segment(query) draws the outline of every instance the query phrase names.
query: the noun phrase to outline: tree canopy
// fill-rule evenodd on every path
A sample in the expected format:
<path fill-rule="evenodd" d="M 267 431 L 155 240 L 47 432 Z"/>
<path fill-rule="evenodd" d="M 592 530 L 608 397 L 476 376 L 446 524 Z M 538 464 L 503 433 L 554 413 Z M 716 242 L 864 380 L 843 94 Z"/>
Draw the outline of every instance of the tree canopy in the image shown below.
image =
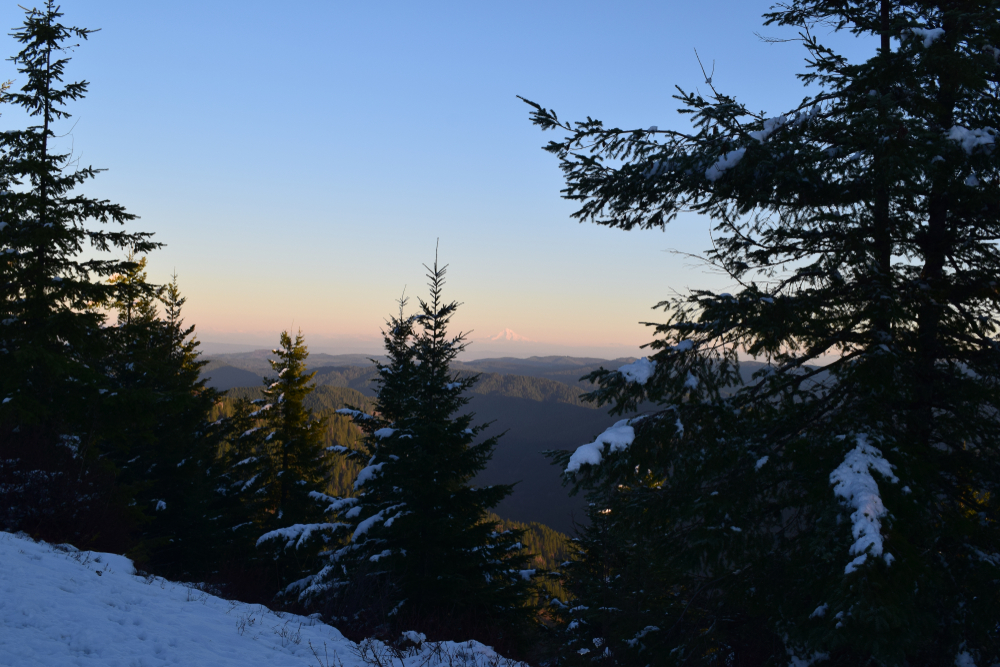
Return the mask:
<path fill-rule="evenodd" d="M 647 399 L 661 406 L 657 413 L 621 422 L 593 445 L 556 458 L 593 497 L 595 512 L 604 512 L 587 544 L 619 555 L 621 579 L 581 571 L 578 588 L 611 587 L 629 613 L 587 611 L 568 640 L 586 656 L 595 650 L 620 661 L 707 662 L 729 655 L 733 660 L 798 659 L 835 664 L 944 664 L 967 658 L 988 664 L 999 659 L 996 569 L 1000 354 L 997 342 L 1000 180 L 994 147 L 998 115 L 1000 8 L 996 2 L 936 2 L 792 0 L 765 13 L 765 24 L 795 28 L 808 56 L 803 79 L 821 91 L 778 113 L 754 113 L 707 82 L 710 95 L 678 91 L 690 130 L 608 128 L 597 119 L 569 123 L 532 101 L 532 121 L 564 136 L 548 144 L 566 177 L 565 197 L 580 203 L 576 218 L 621 229 L 662 228 L 684 210 L 712 218 L 714 244 L 705 258 L 730 276 L 733 293 L 697 289 L 658 304 L 665 311 L 647 360 L 590 376 L 601 385 L 590 397 L 625 413 Z M 854 64 L 821 43 L 817 26 L 879 37 L 879 48 L 866 61 Z M 748 384 L 737 373 L 740 354 L 769 362 Z"/>

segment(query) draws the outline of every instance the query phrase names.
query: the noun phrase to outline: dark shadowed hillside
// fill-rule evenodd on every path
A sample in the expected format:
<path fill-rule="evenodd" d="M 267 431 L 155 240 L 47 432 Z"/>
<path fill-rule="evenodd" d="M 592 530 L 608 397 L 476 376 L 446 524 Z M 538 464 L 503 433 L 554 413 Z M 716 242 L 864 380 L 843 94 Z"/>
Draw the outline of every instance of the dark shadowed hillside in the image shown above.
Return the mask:
<path fill-rule="evenodd" d="M 594 358 L 583 358 L 560 356 L 550 356 L 546 357 L 532 357 L 524 359 L 510 358 L 484 359 L 464 363 L 454 366 L 458 370 L 487 373 L 507 374 L 543 378 L 572 386 L 583 391 L 590 391 L 591 385 L 586 382 L 579 382 L 580 378 L 602 367 L 611 370 L 616 369 L 625 364 L 635 361 L 634 357 L 606 360 Z"/>
<path fill-rule="evenodd" d="M 501 517 L 524 522 L 537 521 L 563 532 L 571 533 L 574 519 L 583 521 L 585 504 L 581 496 L 571 497 L 562 485 L 560 471 L 542 455 L 543 451 L 553 449 L 573 449 L 590 441 L 616 420 L 601 411 L 563 403 L 549 403 L 520 398 L 491 395 L 474 395 L 467 408 L 474 412 L 476 423 L 495 422 L 488 433 L 507 432 L 500 440 L 489 466 L 474 480 L 478 485 L 518 482 L 513 494 L 503 501 L 495 511 Z"/>
<path fill-rule="evenodd" d="M 472 397 L 467 409 L 474 413 L 476 423 L 495 422 L 487 435 L 506 431 L 485 471 L 473 481 L 478 485 L 518 482 L 513 494 L 502 502 L 495 512 L 504 519 L 526 522 L 540 522 L 562 532 L 571 532 L 574 518 L 583 520 L 583 498 L 569 496 L 566 488 L 562 486 L 560 473 L 540 452 L 549 449 L 571 449 L 590 441 L 616 420 L 601 411 L 568 403 L 551 402 L 506 396 L 477 394 Z M 349 404 L 366 410 L 370 407 L 367 397 L 352 389 L 326 385 L 318 387 L 305 403 L 317 414 L 326 414 L 331 417 L 327 444 L 347 444 L 347 435 L 339 432 L 351 428 L 346 418 L 331 414 L 333 410 Z M 224 402 L 243 396 L 254 399 L 262 397 L 260 386 L 232 388 Z"/>
<path fill-rule="evenodd" d="M 208 385 L 218 390 L 223 391 L 238 387 L 255 387 L 262 384 L 262 377 L 250 371 L 227 365 L 213 367 L 210 371 L 203 372 L 203 376 L 208 378 Z"/>

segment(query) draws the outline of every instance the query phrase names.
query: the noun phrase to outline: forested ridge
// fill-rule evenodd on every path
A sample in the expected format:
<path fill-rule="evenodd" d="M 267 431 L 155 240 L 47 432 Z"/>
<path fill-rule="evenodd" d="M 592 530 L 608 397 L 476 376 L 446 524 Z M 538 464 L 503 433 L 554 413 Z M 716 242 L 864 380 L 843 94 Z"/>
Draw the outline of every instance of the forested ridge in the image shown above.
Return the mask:
<path fill-rule="evenodd" d="M 585 391 L 574 382 L 570 384 L 545 377 L 521 375 L 508 373 L 484 372 L 465 370 L 465 375 L 477 375 L 480 379 L 471 390 L 471 394 L 494 395 L 563 403 L 594 409 L 593 404 L 580 399 Z M 372 368 L 365 366 L 311 366 L 309 371 L 317 373 L 313 381 L 319 386 L 351 388 L 367 396 L 373 395 L 372 380 L 378 375 Z M 258 367 L 258 358 L 253 358 L 240 363 L 234 359 L 225 364 L 210 361 L 203 371 L 206 383 L 219 389 L 231 388 L 215 381 L 213 377 L 224 376 L 229 369 L 236 368 L 253 374 L 264 373 Z M 570 371 L 578 374 L 577 379 L 601 367 L 613 368 L 623 364 L 618 362 L 605 361 L 598 365 L 584 367 L 582 371 Z M 244 382 L 248 376 L 240 374 L 239 379 Z M 461 370 L 461 364 L 456 364 L 456 370 Z"/>

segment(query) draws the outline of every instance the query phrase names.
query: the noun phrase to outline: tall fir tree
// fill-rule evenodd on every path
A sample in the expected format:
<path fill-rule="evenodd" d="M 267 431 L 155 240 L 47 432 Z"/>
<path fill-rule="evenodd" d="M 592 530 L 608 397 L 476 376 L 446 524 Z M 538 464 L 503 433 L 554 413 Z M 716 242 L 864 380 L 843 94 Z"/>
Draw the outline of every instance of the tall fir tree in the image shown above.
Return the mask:
<path fill-rule="evenodd" d="M 164 313 L 158 324 L 157 354 L 154 358 L 154 375 L 160 379 L 160 395 L 157 407 L 159 440 L 166 453 L 165 470 L 157 476 L 157 497 L 165 501 L 167 510 L 156 513 L 158 533 L 170 536 L 170 547 L 155 554 L 166 571 L 181 575 L 203 577 L 214 572 L 220 563 L 216 550 L 220 543 L 217 524 L 220 518 L 213 510 L 214 490 L 222 470 L 216 461 L 222 432 L 207 420 L 212 408 L 220 398 L 218 392 L 207 385 L 201 371 L 208 362 L 201 357 L 194 324 L 186 325 L 181 313 L 187 298 L 181 295 L 176 272 L 163 288 L 160 297 Z"/>
<path fill-rule="evenodd" d="M 274 455 L 277 472 L 277 520 L 294 523 L 307 523 L 321 517 L 309 493 L 325 491 L 327 478 L 322 434 L 327 419 L 315 417 L 310 409 L 304 406 L 305 399 L 315 388 L 311 381 L 316 372 L 307 373 L 306 364 L 308 353 L 301 330 L 293 340 L 286 331 L 281 334 L 280 347 L 271 351 L 279 358 L 269 361 L 277 375 L 276 379 L 266 380 L 265 398 L 271 431 L 268 437 L 275 443 L 276 451 Z"/>
<path fill-rule="evenodd" d="M 321 499 L 325 497 L 330 475 L 330 460 L 324 444 L 325 417 L 317 418 L 304 404 L 305 399 L 315 388 L 311 381 L 315 373 L 307 373 L 306 362 L 309 353 L 300 330 L 293 340 L 287 331 L 281 334 L 279 347 L 271 351 L 278 357 L 269 361 L 277 377 L 265 380 L 264 398 L 258 401 L 260 405 L 254 415 L 263 418 L 267 430 L 265 441 L 270 462 L 270 491 L 274 504 L 267 535 L 286 535 L 322 522 L 324 513 Z M 299 580 L 310 573 L 324 541 L 307 536 L 299 540 L 294 549 L 273 539 L 260 538 L 257 545 L 272 549 L 280 580 L 284 585 Z M 318 529 L 315 538 L 325 533 Z"/>
<path fill-rule="evenodd" d="M 218 563 L 216 550 L 220 543 L 214 513 L 215 490 L 221 470 L 215 460 L 223 431 L 208 423 L 209 412 L 218 399 L 218 392 L 206 386 L 200 372 L 206 362 L 200 359 L 194 325 L 185 327 L 181 311 L 186 300 L 181 294 L 176 274 L 166 286 L 152 288 L 145 284 L 145 258 L 140 259 L 129 273 L 113 278 L 122 289 L 116 306 L 119 325 L 106 332 L 115 344 L 104 369 L 114 384 L 106 402 L 119 427 L 107 434 L 102 449 L 119 470 L 118 483 L 132 499 L 141 517 L 137 540 L 129 555 L 156 572 L 178 577 L 201 577 L 213 572 Z M 158 294 L 165 310 L 161 319 L 153 303 L 141 296 L 151 291 Z"/>
<path fill-rule="evenodd" d="M 87 39 L 93 30 L 62 25 L 60 9 L 50 0 L 40 9 L 27 9 L 24 25 L 11 34 L 23 47 L 11 60 L 25 80 L 19 91 L 5 93 L 5 101 L 20 107 L 38 124 L 0 134 L 0 274 L 3 292 L 0 296 L 0 349 L 3 371 L 0 375 L 0 441 L 9 460 L 29 461 L 33 452 L 47 451 L 42 458 L 49 462 L 37 471 L 23 470 L 15 474 L 37 480 L 17 488 L 30 489 L 42 478 L 50 488 L 88 488 L 58 501 L 48 490 L 42 494 L 50 499 L 28 513 L 73 514 L 105 504 L 109 497 L 83 480 L 91 476 L 103 430 L 109 426 L 103 405 L 109 384 L 99 361 L 106 356 L 108 340 L 101 328 L 105 316 L 95 307 L 112 299 L 118 288 L 104 280 L 129 268 L 128 264 L 103 253 L 124 250 L 143 254 L 157 247 L 150 234 L 109 229 L 102 225 L 120 226 L 136 218 L 119 205 L 82 195 L 79 189 L 101 171 L 90 167 L 77 169 L 71 155 L 58 149 L 57 129 L 69 116 L 65 105 L 85 96 L 88 82 L 63 83 L 72 39 Z M 74 528 L 63 539 L 83 539 Z M 28 508 L 33 502 L 12 500 L 14 504 Z M 104 536 L 116 531 L 104 526 Z"/>
<path fill-rule="evenodd" d="M 1000 592 L 996 586 L 1000 433 L 999 291 L 1000 181 L 994 137 L 1000 124 L 1000 6 L 996 1 L 942 2 L 790 0 L 765 15 L 767 25 L 795 27 L 809 55 L 803 80 L 821 91 L 775 117 L 753 113 L 706 81 L 712 95 L 680 92 L 691 131 L 612 129 L 593 119 L 570 124 L 533 102 L 533 122 L 568 134 L 546 148 L 559 157 L 567 182 L 565 196 L 582 204 L 575 217 L 622 229 L 663 227 L 681 211 L 696 211 L 715 220 L 715 246 L 706 256 L 739 286 L 732 295 L 700 289 L 659 304 L 667 312 L 648 360 L 590 376 L 601 385 L 591 398 L 625 413 L 647 399 L 661 405 L 659 413 L 623 421 L 593 444 L 556 458 L 607 514 L 610 530 L 629 561 L 646 556 L 651 574 L 639 579 L 622 568 L 599 574 L 580 567 L 570 586 L 582 594 L 580 617 L 569 632 L 567 657 L 623 664 L 774 664 L 788 661 L 821 665 L 992 664 L 1000 659 Z M 853 64 L 822 44 L 813 31 L 817 24 L 877 39 L 878 48 L 867 61 Z M 619 610 L 597 610 L 587 596 L 602 575 L 615 589 Z M 744 351 L 769 363 L 750 382 L 740 381 L 737 354 Z M 587 538 L 584 549 L 603 549 L 595 538 Z"/>
<path fill-rule="evenodd" d="M 62 55 L 73 47 L 67 40 L 86 39 L 94 31 L 61 25 L 59 8 L 50 0 L 42 10 L 28 9 L 24 26 L 12 34 L 24 49 L 11 59 L 26 80 L 20 91 L 7 93 L 5 100 L 22 108 L 40 124 L 25 129 L 6 132 L 0 139 L 0 173 L 3 252 L 7 270 L 3 308 L 3 347 L 6 351 L 2 390 L 4 395 L 3 422 L 53 432 L 81 427 L 88 420 L 79 413 L 88 411 L 80 397 L 96 394 L 103 380 L 87 360 L 101 356 L 93 350 L 101 345 L 100 327 L 104 317 L 93 306 L 110 301 L 118 290 L 103 279 L 131 268 L 128 263 L 113 258 L 81 258 L 85 244 L 99 251 L 126 249 L 142 254 L 158 246 L 148 234 L 93 228 L 92 223 L 121 225 L 136 218 L 119 205 L 83 196 L 76 191 L 100 171 L 91 167 L 74 169 L 70 154 L 60 153 L 55 145 L 57 123 L 70 118 L 64 104 L 84 97 L 88 84 L 82 81 L 60 86 L 69 59 Z"/>
<path fill-rule="evenodd" d="M 420 300 L 420 313 L 409 318 L 404 315 L 405 300 L 401 302 L 399 315 L 389 320 L 384 335 L 387 363 L 378 363 L 377 393 L 373 415 L 345 408 L 365 434 L 364 447 L 350 451 L 348 456 L 368 460 L 355 479 L 356 498 L 328 499 L 328 513 L 339 520 L 331 524 L 350 534 L 350 541 L 326 552 L 327 564 L 318 574 L 298 584 L 303 598 L 322 603 L 327 615 L 357 629 L 387 631 L 416 629 L 440 636 L 479 633 L 509 639 L 524 629 L 532 614 L 527 605 L 533 571 L 525 569 L 529 558 L 519 541 L 523 530 L 503 530 L 489 519 L 488 512 L 511 492 L 512 485 L 473 487 L 470 482 L 488 463 L 497 442 L 497 436 L 476 441 L 487 426 L 472 426 L 473 414 L 456 415 L 469 400 L 464 394 L 477 382 L 477 376 L 454 375 L 449 368 L 466 345 L 464 336 L 448 337 L 447 326 L 459 304 L 442 301 L 445 270 L 436 263 L 429 270 L 430 300 Z"/>

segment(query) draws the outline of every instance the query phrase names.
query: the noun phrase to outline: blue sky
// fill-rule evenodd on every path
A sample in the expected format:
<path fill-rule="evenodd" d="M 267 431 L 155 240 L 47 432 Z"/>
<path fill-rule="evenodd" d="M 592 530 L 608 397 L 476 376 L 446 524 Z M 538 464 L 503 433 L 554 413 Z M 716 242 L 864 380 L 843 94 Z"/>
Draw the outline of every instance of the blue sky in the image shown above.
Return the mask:
<path fill-rule="evenodd" d="M 572 221 L 573 206 L 558 196 L 563 183 L 556 159 L 540 149 L 551 137 L 531 125 L 520 94 L 575 120 L 589 115 L 621 127 L 679 127 L 673 86 L 704 87 L 694 48 L 708 67 L 715 61 L 715 86 L 757 109 L 777 113 L 802 99 L 803 49 L 797 44 L 765 44 L 754 35 L 793 36 L 760 23 L 771 2 L 724 0 L 640 2 L 302 2 L 68 1 L 62 5 L 67 24 L 100 29 L 74 53 L 67 78 L 91 81 L 88 98 L 71 106 L 65 145 L 86 164 L 109 169 L 82 191 L 123 204 L 141 218 L 132 229 L 152 231 L 168 246 L 149 257 L 150 279 L 164 282 L 175 268 L 188 301 L 186 315 L 204 341 L 271 346 L 282 329 L 301 327 L 313 350 L 378 352 L 378 329 L 400 295 L 424 296 L 424 270 L 440 238 L 441 260 L 450 265 L 446 296 L 464 303 L 453 323 L 476 340 L 508 327 L 536 343 L 502 350 L 479 340 L 471 354 L 634 354 L 650 333 L 638 322 L 661 318 L 651 307 L 674 291 L 698 286 L 725 289 L 726 283 L 669 250 L 697 252 L 710 246 L 709 220 L 686 217 L 662 231 L 620 232 Z M 874 45 L 835 35 L 828 40 L 858 57 L 874 53 Z M 24 13 L 11 1 L 0 8 L 0 20 L 13 29 Z M 0 123 L 13 128 L 26 122 L 15 109 L 5 108 Z M 11 62 L 0 75 L 20 83 Z M 4 55 L 13 55 L 17 45 L 7 37 Z"/>

